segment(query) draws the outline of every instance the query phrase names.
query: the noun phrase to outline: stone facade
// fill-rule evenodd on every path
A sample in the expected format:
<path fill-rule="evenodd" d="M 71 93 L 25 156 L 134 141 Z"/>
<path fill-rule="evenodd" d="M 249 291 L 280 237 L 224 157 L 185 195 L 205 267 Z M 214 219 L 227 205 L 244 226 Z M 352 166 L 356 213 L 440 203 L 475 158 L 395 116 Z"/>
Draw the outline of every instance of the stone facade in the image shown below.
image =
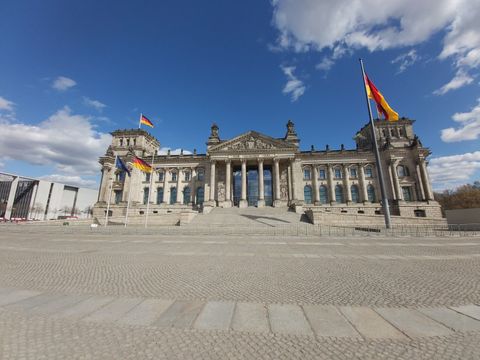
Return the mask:
<path fill-rule="evenodd" d="M 356 149 L 330 149 L 328 145 L 322 150 L 300 151 L 299 140 L 293 123 L 288 121 L 286 135 L 282 138 L 275 138 L 251 131 L 228 140 L 221 140 L 218 126 L 213 123 L 207 143 L 207 154 L 158 154 L 159 142 L 147 132 L 139 129 L 114 131 L 112 144 L 100 161 L 102 168 L 102 178 L 96 212 L 99 218 L 105 216 L 107 202 L 110 198 L 112 217 L 124 216 L 128 199 L 131 203 L 130 215 L 144 215 L 149 201 L 149 211 L 152 216 L 168 213 L 177 213 L 202 209 L 205 213 L 214 207 L 233 207 L 262 206 L 290 207 L 299 212 L 311 210 L 342 214 L 382 215 L 380 187 L 373 149 L 370 125 L 366 125 L 355 135 Z M 427 158 L 430 153 L 413 132 L 413 120 L 403 118 L 396 122 L 376 121 L 375 126 L 385 180 L 387 193 L 393 217 L 441 219 L 441 208 L 433 199 L 433 193 L 427 169 Z M 125 163 L 129 163 L 133 154 L 152 164 L 155 171 L 150 175 L 133 168 L 131 177 L 125 176 L 115 167 L 115 156 L 119 156 Z M 152 189 L 148 198 L 150 185 Z"/>

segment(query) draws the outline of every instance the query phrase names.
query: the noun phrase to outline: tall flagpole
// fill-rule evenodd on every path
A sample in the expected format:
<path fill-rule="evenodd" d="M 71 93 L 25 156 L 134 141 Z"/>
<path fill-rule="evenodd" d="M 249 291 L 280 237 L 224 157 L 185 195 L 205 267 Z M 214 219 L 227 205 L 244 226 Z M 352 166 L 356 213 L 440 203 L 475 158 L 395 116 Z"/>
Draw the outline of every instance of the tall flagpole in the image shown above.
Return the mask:
<path fill-rule="evenodd" d="M 131 170 L 129 182 L 128 192 L 128 196 L 126 212 L 125 217 L 124 226 L 127 227 L 128 220 L 128 216 L 130 204 L 131 194 L 132 177 L 133 167 Z"/>
<path fill-rule="evenodd" d="M 370 120 L 371 129 L 371 133 L 374 145 L 374 150 L 380 185 L 382 198 L 382 203 L 385 221 L 385 225 L 387 229 L 391 228 L 391 222 L 390 211 L 385 186 L 383 172 L 377 140 L 376 136 L 375 125 L 373 119 L 370 101 L 368 97 L 367 86 L 365 79 L 366 78 L 365 73 L 363 61 L 360 57 L 359 61 L 361 66 L 363 86 L 364 87 Z"/>
<path fill-rule="evenodd" d="M 154 173 L 153 172 L 154 167 L 153 166 L 154 157 L 154 153 L 152 153 L 151 168 L 150 177 L 150 181 L 148 197 L 147 204 L 146 214 L 145 221 L 145 228 L 147 228 L 150 203 L 151 194 L 153 182 Z"/>
<path fill-rule="evenodd" d="M 110 180 L 109 193 L 107 207 L 106 215 L 105 218 L 105 222 L 104 226 L 106 227 L 108 223 L 108 220 L 110 208 L 111 199 L 112 195 L 113 182 L 113 178 L 112 176 Z M 115 156 L 114 168 L 116 168 L 117 157 L 118 155 Z"/>
<path fill-rule="evenodd" d="M 138 126 L 139 130 L 141 127 L 141 121 L 143 113 L 141 113 L 140 116 Z"/>

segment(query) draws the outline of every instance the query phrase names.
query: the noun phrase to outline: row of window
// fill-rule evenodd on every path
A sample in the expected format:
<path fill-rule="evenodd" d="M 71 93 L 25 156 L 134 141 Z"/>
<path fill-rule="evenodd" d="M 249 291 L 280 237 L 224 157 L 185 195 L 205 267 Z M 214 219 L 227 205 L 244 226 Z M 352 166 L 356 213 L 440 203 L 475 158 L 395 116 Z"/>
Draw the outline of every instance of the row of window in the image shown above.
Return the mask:
<path fill-rule="evenodd" d="M 335 179 L 343 179 L 343 174 L 341 167 L 337 167 L 333 169 L 333 174 Z M 312 180 L 312 173 L 310 168 L 304 168 L 303 174 L 304 180 Z M 373 178 L 373 170 L 371 166 L 364 167 L 364 173 L 366 178 Z M 323 168 L 318 169 L 318 178 L 321 180 L 325 180 L 327 177 L 327 170 Z M 358 178 L 357 168 L 352 166 L 349 170 L 351 178 Z"/>
<path fill-rule="evenodd" d="M 134 146 L 136 146 L 136 140 L 134 137 L 133 139 L 127 138 L 125 140 L 122 138 L 120 138 L 119 141 L 119 146 L 123 147 L 124 145 L 128 147 L 129 146 L 132 144 Z"/>
<path fill-rule="evenodd" d="M 405 135 L 404 129 L 400 127 L 394 127 L 396 128 L 391 127 L 393 128 L 386 128 L 382 129 L 382 133 L 383 137 L 386 137 L 390 135 L 392 137 L 404 137 Z"/>
<path fill-rule="evenodd" d="M 198 171 L 197 169 L 197 180 L 199 181 L 203 181 L 204 179 L 204 173 L 203 169 L 199 169 Z M 156 174 L 158 174 L 158 178 L 157 178 L 159 182 L 163 182 L 165 179 L 165 173 L 164 171 L 160 171 Z M 191 176 L 192 176 L 190 171 L 185 171 L 184 174 L 184 181 L 188 182 L 191 180 Z M 171 181 L 177 181 L 178 177 L 177 178 L 178 174 L 175 170 L 170 172 Z M 146 182 L 150 182 L 151 173 L 145 173 L 145 176 L 144 181 Z"/>
<path fill-rule="evenodd" d="M 191 191 L 190 187 L 186 186 L 183 190 L 183 204 L 187 205 L 192 202 L 191 195 Z M 193 202 L 197 204 L 202 204 L 204 201 L 204 188 L 201 186 L 197 188 L 196 194 L 196 198 Z M 170 187 L 170 193 L 169 204 L 171 205 L 177 203 L 177 187 Z M 156 204 L 160 204 L 164 202 L 164 189 L 161 187 L 157 188 L 157 193 Z M 148 201 L 149 188 L 145 187 L 143 195 L 143 204 L 146 205 Z"/>
<path fill-rule="evenodd" d="M 344 187 L 341 185 L 336 185 L 334 189 L 335 203 L 345 203 L 346 201 L 344 194 Z M 330 202 L 328 193 L 328 189 L 325 185 L 319 186 L 320 204 L 326 204 Z M 306 204 L 313 204 L 313 191 L 311 185 L 306 185 L 304 188 L 304 200 Z M 357 185 L 352 185 L 350 188 L 352 202 L 359 203 L 360 201 L 359 189 Z M 376 201 L 375 190 L 372 184 L 367 185 L 367 200 L 372 203 Z"/>

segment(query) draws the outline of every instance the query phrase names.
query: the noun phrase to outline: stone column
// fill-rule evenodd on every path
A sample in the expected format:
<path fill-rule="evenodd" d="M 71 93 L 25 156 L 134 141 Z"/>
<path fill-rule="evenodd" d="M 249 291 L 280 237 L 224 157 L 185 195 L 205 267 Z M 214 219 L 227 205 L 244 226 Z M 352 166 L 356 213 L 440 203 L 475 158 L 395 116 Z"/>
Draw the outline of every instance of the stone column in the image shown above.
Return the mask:
<path fill-rule="evenodd" d="M 239 207 L 242 208 L 248 207 L 247 194 L 247 177 L 246 160 L 241 160 L 241 199 L 239 203 Z"/>
<path fill-rule="evenodd" d="M 396 169 L 397 165 L 397 161 L 393 160 L 392 160 L 390 164 L 390 173 L 392 176 L 395 192 L 397 200 L 401 201 L 405 200 L 403 198 L 403 194 L 401 190 L 397 173 Z"/>
<path fill-rule="evenodd" d="M 368 196 L 366 183 L 365 178 L 364 168 L 362 164 L 360 164 L 358 165 L 359 173 L 359 179 L 361 190 L 361 199 L 364 203 L 367 202 L 368 202 Z"/>
<path fill-rule="evenodd" d="M 292 191 L 291 179 L 291 175 L 292 169 L 290 164 L 288 164 L 287 171 L 287 175 L 288 191 L 288 195 L 289 199 L 287 200 L 293 200 Z"/>
<path fill-rule="evenodd" d="M 420 159 L 420 167 L 423 180 L 424 189 L 426 196 L 427 200 L 434 200 L 433 192 L 431 187 L 427 169 L 425 159 Z"/>
<path fill-rule="evenodd" d="M 169 195 L 168 182 L 168 168 L 164 168 L 163 171 L 164 171 L 164 175 L 163 192 L 163 202 L 164 204 L 168 204 L 169 202 L 168 193 Z"/>
<path fill-rule="evenodd" d="M 391 166 L 388 166 L 389 180 L 391 188 L 393 201 L 397 199 L 396 194 L 395 186 L 394 185 L 393 176 L 391 168 Z M 378 176 L 377 177 L 378 179 Z"/>
<path fill-rule="evenodd" d="M 215 161 L 211 161 L 210 178 L 210 201 L 214 202 L 215 200 Z"/>
<path fill-rule="evenodd" d="M 274 184 L 275 188 L 274 195 L 275 200 L 280 200 L 280 183 L 279 164 L 279 159 L 274 159 Z M 293 197 L 293 181 L 292 183 L 292 199 Z"/>
<path fill-rule="evenodd" d="M 329 199 L 331 204 L 334 204 L 332 203 L 336 202 L 335 191 L 333 179 L 333 166 L 332 164 L 328 164 L 328 179 Z"/>
<path fill-rule="evenodd" d="M 14 201 L 19 182 L 19 178 L 18 176 L 13 179 L 13 180 L 10 187 L 9 195 L 7 201 L 6 209 L 4 217 L 6 219 L 10 219 L 12 215 L 14 205 Z"/>
<path fill-rule="evenodd" d="M 313 170 L 313 182 L 314 202 L 315 205 L 319 205 L 320 203 L 320 196 L 318 182 L 318 169 L 316 165 L 314 165 L 312 166 Z"/>
<path fill-rule="evenodd" d="M 347 166 L 345 163 L 343 166 L 344 175 L 344 179 L 345 197 L 346 203 L 348 204 L 352 202 L 352 198 L 350 188 L 350 182 L 349 177 L 350 177 L 348 164 Z"/>
<path fill-rule="evenodd" d="M 293 201 L 297 200 L 296 183 L 295 185 L 294 163 L 293 165 L 294 159 L 292 159 L 290 163 L 291 171 L 291 179 L 292 195 L 292 199 Z M 278 180 L 278 186 L 279 198 L 280 200 L 280 184 Z M 279 173 L 277 170 L 277 173 L 278 178 L 279 180 Z M 277 169 L 278 169 L 278 163 L 277 165 Z"/>
<path fill-rule="evenodd" d="M 259 192 L 259 198 L 258 200 L 257 207 L 264 207 L 265 205 L 264 190 L 264 169 L 263 164 L 264 166 L 264 160 L 259 158 L 258 163 L 258 172 Z"/>
<path fill-rule="evenodd" d="M 225 202 L 227 207 L 231 207 L 232 203 L 231 198 L 231 162 L 230 160 L 226 160 L 226 172 L 225 191 Z"/>
<path fill-rule="evenodd" d="M 418 200 L 424 201 L 426 200 L 424 188 L 422 180 L 421 172 L 420 171 L 420 166 L 418 162 L 416 165 L 416 179 L 419 187 L 420 193 L 420 199 Z"/>
<path fill-rule="evenodd" d="M 195 175 L 196 177 L 195 168 L 190 168 L 190 178 L 191 194 L 190 203 L 193 204 L 195 200 L 196 196 L 196 182 Z"/>
<path fill-rule="evenodd" d="M 182 168 L 177 168 L 177 182 L 176 186 L 177 190 L 177 197 L 176 204 L 182 204 L 183 202 L 183 189 L 181 188 L 181 184 Z"/>
<path fill-rule="evenodd" d="M 98 200 L 100 202 L 104 202 L 106 203 L 108 199 L 106 195 L 109 185 L 109 168 L 105 167 L 102 170 L 102 177 Z"/>

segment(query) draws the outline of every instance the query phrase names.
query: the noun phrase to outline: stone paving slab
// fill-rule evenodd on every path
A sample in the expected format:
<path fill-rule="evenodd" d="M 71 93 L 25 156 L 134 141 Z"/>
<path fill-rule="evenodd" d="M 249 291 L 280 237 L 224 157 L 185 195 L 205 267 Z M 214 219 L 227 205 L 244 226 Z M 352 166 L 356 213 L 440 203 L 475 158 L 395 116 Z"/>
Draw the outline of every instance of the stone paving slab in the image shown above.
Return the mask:
<path fill-rule="evenodd" d="M 297 305 L 289 304 L 272 304 L 268 306 L 268 311 L 271 328 L 274 333 L 282 333 L 298 335 L 313 335 L 312 330 L 301 307 Z"/>
<path fill-rule="evenodd" d="M 201 301 L 183 301 L 177 300 L 160 316 L 158 320 L 153 323 L 154 326 L 165 327 L 170 327 L 183 329 L 190 328 L 191 326 L 202 309 L 205 304 Z"/>
<path fill-rule="evenodd" d="M 61 297 L 61 295 L 55 294 L 41 293 L 41 294 L 31 297 L 29 297 L 25 299 L 6 306 L 4 306 L 8 309 L 9 308 L 21 308 L 22 310 L 27 312 L 29 309 L 34 308 L 45 303 L 56 300 Z"/>
<path fill-rule="evenodd" d="M 250 303 L 240 302 L 236 304 L 234 315 L 232 321 L 232 329 L 236 331 L 240 331 L 258 333 L 266 333 L 270 331 L 269 321 L 268 320 L 267 309 L 265 305 L 260 303 Z"/>
<path fill-rule="evenodd" d="M 193 327 L 197 329 L 210 330 L 228 330 L 230 326 L 234 311 L 235 307 L 235 302 L 223 302 L 214 301 L 206 303 L 196 320 Z"/>
<path fill-rule="evenodd" d="M 451 335 L 452 331 L 443 325 L 412 309 L 383 308 L 375 309 L 382 317 L 394 325 L 409 337 L 436 336 L 442 336 Z"/>
<path fill-rule="evenodd" d="M 480 306 L 474 305 L 464 305 L 466 306 L 451 307 L 451 309 L 452 309 L 459 312 L 476 319 L 479 320 L 480 320 Z"/>
<path fill-rule="evenodd" d="M 111 297 L 90 297 L 78 303 L 71 307 L 69 307 L 55 314 L 61 317 L 67 317 L 75 319 L 80 319 L 92 313 L 101 307 L 115 300 L 115 298 Z"/>
<path fill-rule="evenodd" d="M 32 308 L 33 312 L 41 314 L 55 314 L 69 307 L 71 307 L 88 298 L 88 295 L 64 295 L 57 298 Z"/>
<path fill-rule="evenodd" d="M 353 327 L 339 311 L 338 309 L 333 306 L 311 305 L 304 305 L 303 308 L 308 319 L 316 335 L 323 337 L 325 336 L 330 337 L 340 337 L 361 338 L 360 334 L 356 331 Z"/>
<path fill-rule="evenodd" d="M 13 291 L 8 291 L 0 295 L 0 306 L 4 306 L 9 304 L 18 302 L 28 298 L 36 296 L 40 294 L 41 293 L 37 291 L 23 290 L 11 290 Z"/>
<path fill-rule="evenodd" d="M 120 298 L 113 301 L 100 308 L 89 315 L 83 318 L 84 321 L 108 322 L 112 322 L 117 320 L 136 306 L 142 301 L 142 299 L 136 298 Z"/>
<path fill-rule="evenodd" d="M 443 324 L 457 331 L 480 331 L 480 321 L 475 320 L 465 315 L 459 313 L 453 310 L 446 308 L 422 308 L 417 310 L 418 311 Z"/>
<path fill-rule="evenodd" d="M 408 338 L 373 310 L 366 307 L 341 307 L 340 310 L 342 313 L 364 337 L 372 339 L 401 339 L 405 340 Z"/>
<path fill-rule="evenodd" d="M 173 304 L 174 300 L 150 299 L 146 299 L 132 309 L 122 317 L 117 320 L 120 323 L 131 325 L 150 325 L 169 307 Z"/>

